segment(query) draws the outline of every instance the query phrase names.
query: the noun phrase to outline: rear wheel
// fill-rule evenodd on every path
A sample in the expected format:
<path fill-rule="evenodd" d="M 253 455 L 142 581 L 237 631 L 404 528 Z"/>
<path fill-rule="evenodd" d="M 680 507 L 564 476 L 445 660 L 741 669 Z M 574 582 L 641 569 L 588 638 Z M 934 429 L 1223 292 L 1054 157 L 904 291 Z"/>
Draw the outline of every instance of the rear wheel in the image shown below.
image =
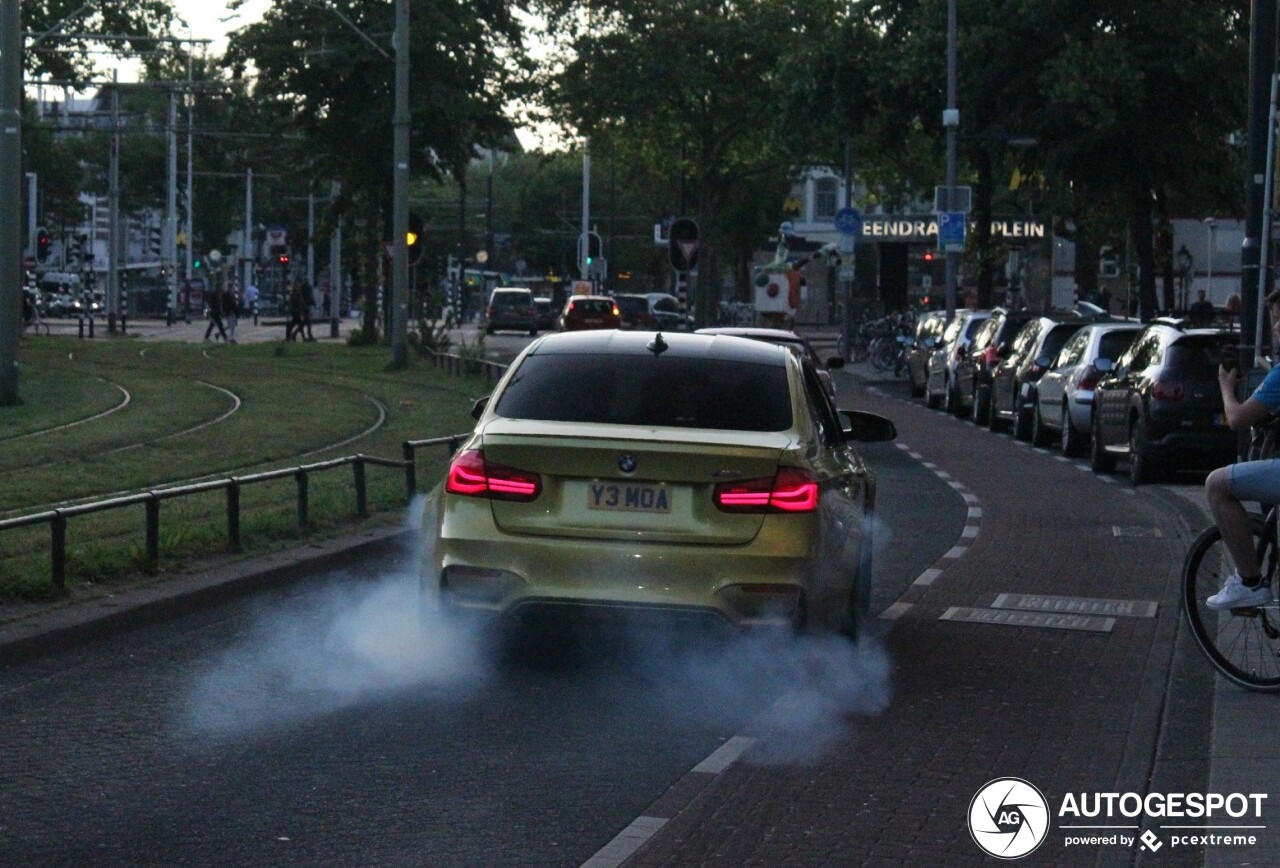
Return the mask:
<path fill-rule="evenodd" d="M 1131 484 L 1135 486 L 1157 481 L 1159 474 L 1155 460 L 1151 457 L 1144 424 L 1140 418 L 1132 422 L 1130 427 L 1129 448 L 1129 476 Z"/>
<path fill-rule="evenodd" d="M 1053 438 L 1053 432 L 1045 425 L 1041 411 L 1038 402 L 1033 407 L 1033 413 L 1031 437 L 1033 445 L 1040 447 L 1045 447 L 1049 446 Z"/>
<path fill-rule="evenodd" d="M 935 409 L 939 408 L 942 402 L 942 396 L 933 394 L 934 393 L 928 391 L 928 386 L 926 382 L 926 407 L 930 409 Z"/>
<path fill-rule="evenodd" d="M 950 377 L 948 378 L 945 391 L 944 411 L 950 414 L 960 416 L 960 405 L 958 392 Z"/>
<path fill-rule="evenodd" d="M 916 398 L 924 397 L 925 392 L 925 385 L 917 385 L 911 373 L 910 367 L 908 365 L 908 374 L 910 393 L 911 397 Z"/>
<path fill-rule="evenodd" d="M 1075 457 L 1083 454 L 1085 446 L 1085 436 L 1081 433 L 1076 431 L 1071 423 L 1068 405 L 1064 402 L 1062 407 L 1061 450 L 1064 456 Z"/>
<path fill-rule="evenodd" d="M 976 385 L 974 392 L 974 402 L 972 419 L 979 425 L 987 424 L 990 404 L 990 388 L 987 384 Z"/>
<path fill-rule="evenodd" d="M 1090 462 L 1092 470 L 1096 472 L 1104 472 L 1109 473 L 1114 471 L 1116 461 L 1115 456 L 1106 451 L 1104 442 L 1101 433 L 1101 424 L 1095 412 L 1093 420 L 1090 453 Z"/>
<path fill-rule="evenodd" d="M 1183 609 L 1188 625 L 1200 648 L 1220 672 L 1233 682 L 1247 689 L 1262 692 L 1280 692 L 1280 610 L 1274 602 L 1265 606 L 1222 610 L 1210 610 L 1204 601 L 1219 590 L 1234 569 L 1217 527 L 1210 527 L 1201 534 L 1190 547 L 1183 569 Z M 1265 526 L 1262 520 L 1252 516 L 1251 529 L 1265 579 L 1276 591 L 1277 557 L 1274 518 L 1270 517 Z"/>
<path fill-rule="evenodd" d="M 1014 406 L 1013 434 L 1016 439 L 1026 441 L 1031 440 L 1032 428 L 1031 412 L 1025 403 L 1019 403 L 1015 395 Z"/>

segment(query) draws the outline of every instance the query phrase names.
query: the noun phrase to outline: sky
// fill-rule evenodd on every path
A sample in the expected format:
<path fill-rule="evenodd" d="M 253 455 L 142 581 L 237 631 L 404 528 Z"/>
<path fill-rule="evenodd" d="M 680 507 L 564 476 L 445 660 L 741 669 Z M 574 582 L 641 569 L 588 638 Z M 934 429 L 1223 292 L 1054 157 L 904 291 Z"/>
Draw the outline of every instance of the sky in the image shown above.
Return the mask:
<path fill-rule="evenodd" d="M 211 47 L 220 52 L 225 46 L 225 35 L 230 31 L 257 20 L 270 5 L 270 0 L 249 0 L 236 14 L 230 11 L 225 0 L 174 0 L 173 5 L 177 12 L 192 27 L 192 36 L 196 38 L 209 38 L 220 40 Z"/>

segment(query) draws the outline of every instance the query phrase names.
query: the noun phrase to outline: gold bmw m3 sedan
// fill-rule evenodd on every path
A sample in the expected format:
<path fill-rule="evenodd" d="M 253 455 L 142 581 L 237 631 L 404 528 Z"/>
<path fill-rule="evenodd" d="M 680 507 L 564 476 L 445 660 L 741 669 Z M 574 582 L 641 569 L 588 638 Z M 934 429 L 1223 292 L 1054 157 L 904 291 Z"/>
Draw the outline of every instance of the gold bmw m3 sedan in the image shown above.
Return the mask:
<path fill-rule="evenodd" d="M 532 611 L 555 618 L 604 610 L 634 609 L 712 614 L 743 627 L 766 625 L 853 630 L 868 602 L 874 481 L 853 444 L 895 438 L 892 422 L 873 414 L 834 409 L 812 362 L 782 347 L 740 337 L 608 330 L 546 335 L 525 348 L 489 397 L 477 403 L 475 431 L 457 452 L 426 513 L 422 598 L 427 608 L 506 615 Z"/>

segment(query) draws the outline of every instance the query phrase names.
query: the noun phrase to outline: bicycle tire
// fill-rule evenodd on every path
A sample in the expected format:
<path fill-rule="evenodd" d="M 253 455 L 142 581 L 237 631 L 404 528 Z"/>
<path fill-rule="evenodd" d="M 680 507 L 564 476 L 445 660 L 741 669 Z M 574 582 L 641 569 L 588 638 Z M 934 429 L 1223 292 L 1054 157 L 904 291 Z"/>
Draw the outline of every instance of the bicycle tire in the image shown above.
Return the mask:
<path fill-rule="evenodd" d="M 889 370 L 893 365 L 896 346 L 892 343 L 883 338 L 879 338 L 872 342 L 870 355 L 873 366 L 880 372 Z"/>
<path fill-rule="evenodd" d="M 1273 603 L 1266 606 L 1217 611 L 1206 607 L 1205 599 L 1217 591 L 1233 569 L 1218 527 L 1210 527 L 1200 534 L 1189 548 L 1183 571 L 1183 610 L 1188 625 L 1201 650 L 1217 670 L 1232 682 L 1251 691 L 1272 693 L 1280 692 L 1280 607 Z M 1250 516 L 1250 524 L 1263 573 L 1275 592 L 1279 554 L 1276 549 L 1275 516 L 1272 512 L 1266 522 L 1255 516 Z"/>

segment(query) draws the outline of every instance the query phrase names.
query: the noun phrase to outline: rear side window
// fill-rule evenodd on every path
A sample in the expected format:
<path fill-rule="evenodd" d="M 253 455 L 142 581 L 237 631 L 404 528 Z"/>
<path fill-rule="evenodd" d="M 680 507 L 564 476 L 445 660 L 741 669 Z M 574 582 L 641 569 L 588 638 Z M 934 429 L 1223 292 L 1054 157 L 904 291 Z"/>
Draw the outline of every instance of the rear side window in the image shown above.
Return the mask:
<path fill-rule="evenodd" d="M 1045 336 L 1040 353 L 1052 357 L 1056 356 L 1071 336 L 1075 334 L 1081 327 L 1077 324 L 1065 326 L 1060 326 L 1053 329 Z"/>
<path fill-rule="evenodd" d="M 677 300 L 673 298 L 663 298 L 656 300 L 653 304 L 653 309 L 658 312 L 671 313 L 679 314 L 679 304 Z"/>
<path fill-rule="evenodd" d="M 1122 330 L 1124 331 L 1108 331 L 1102 335 L 1099 346 L 1098 357 L 1114 361 L 1122 356 L 1132 343 L 1138 331 Z"/>
<path fill-rule="evenodd" d="M 792 427 L 791 398 L 784 364 L 769 365 L 717 359 L 590 354 L 537 354 L 526 357 L 500 396 L 495 411 L 502 417 L 533 420 L 752 431 L 782 431 Z"/>
<path fill-rule="evenodd" d="M 966 325 L 965 334 L 966 338 L 971 339 L 986 321 L 986 317 L 971 317 Z"/>

